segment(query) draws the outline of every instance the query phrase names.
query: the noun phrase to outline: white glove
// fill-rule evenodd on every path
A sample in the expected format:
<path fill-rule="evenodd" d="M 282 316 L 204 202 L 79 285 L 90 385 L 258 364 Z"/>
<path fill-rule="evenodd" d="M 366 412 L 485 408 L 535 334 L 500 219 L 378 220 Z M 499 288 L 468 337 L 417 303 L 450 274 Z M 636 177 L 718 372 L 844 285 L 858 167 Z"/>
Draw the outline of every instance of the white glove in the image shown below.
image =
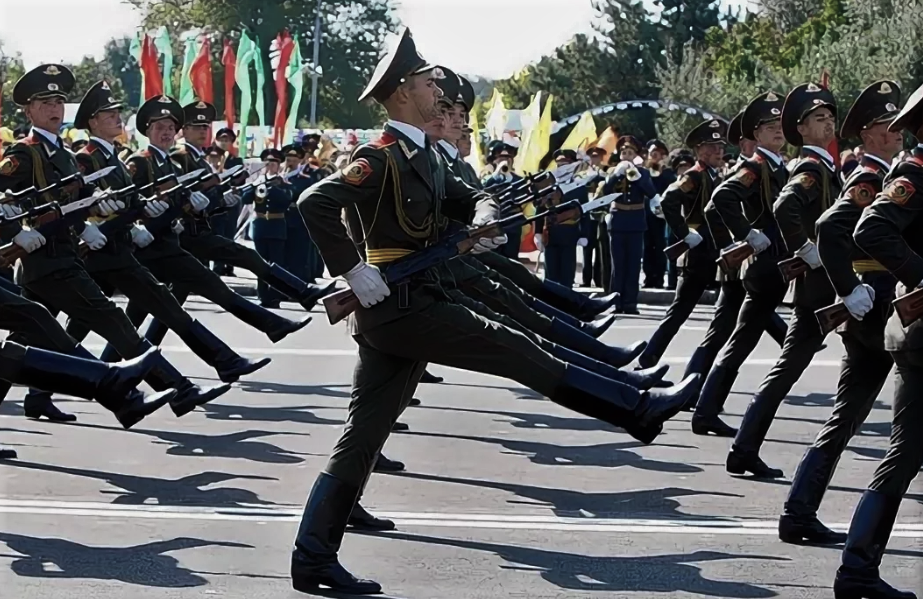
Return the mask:
<path fill-rule="evenodd" d="M 754 249 L 754 253 L 758 254 L 768 248 L 771 244 L 770 239 L 758 229 L 752 229 L 744 240 Z"/>
<path fill-rule="evenodd" d="M 108 217 L 116 212 L 125 208 L 125 202 L 113 199 L 107 198 L 99 201 L 93 206 L 93 210 L 97 216 L 104 217 Z M 93 195 L 93 196 L 97 197 L 106 193 L 104 190 L 96 190 Z"/>
<path fill-rule="evenodd" d="M 476 255 L 488 252 L 498 248 L 502 246 L 508 242 L 508 238 L 505 234 L 501 236 L 490 238 L 480 238 L 472 249 L 471 253 Z"/>
<path fill-rule="evenodd" d="M 809 265 L 811 269 L 816 269 L 821 267 L 822 265 L 816 245 L 812 241 L 807 241 L 800 249 L 795 252 L 795 255 L 799 257 Z"/>
<path fill-rule="evenodd" d="M 661 203 L 661 199 L 659 195 L 658 195 L 650 199 L 650 209 L 653 214 L 659 218 L 664 219 Z"/>
<path fill-rule="evenodd" d="M 154 236 L 142 225 L 134 225 L 131 230 L 131 237 L 133 244 L 140 248 L 144 248 L 151 244 L 154 240 Z"/>
<path fill-rule="evenodd" d="M 615 168 L 613 173 L 617 176 L 624 176 L 628 169 L 634 166 L 628 161 L 621 161 Z"/>
<path fill-rule="evenodd" d="M 190 197 L 190 203 L 192 207 L 194 212 L 200 213 L 206 209 L 210 203 L 209 198 L 202 193 L 203 192 L 193 191 Z"/>
<path fill-rule="evenodd" d="M 177 219 L 172 223 L 171 228 L 172 232 L 178 235 L 184 232 L 185 229 L 181 220 Z"/>
<path fill-rule="evenodd" d="M 18 206 L 10 204 L 0 204 L 0 210 L 2 210 L 2 214 L 3 218 L 7 220 L 11 220 L 23 214 L 23 210 Z"/>
<path fill-rule="evenodd" d="M 390 295 L 390 290 L 377 267 L 361 262 L 343 276 L 362 306 L 368 308 L 379 303 Z"/>
<path fill-rule="evenodd" d="M 153 200 L 146 203 L 143 210 L 144 214 L 147 218 L 155 218 L 163 214 L 168 210 L 170 206 L 168 202 L 160 200 Z"/>
<path fill-rule="evenodd" d="M 577 240 L 577 245 L 580 247 L 586 247 L 588 244 L 588 239 L 586 238 L 582 238 L 582 237 Z"/>
<path fill-rule="evenodd" d="M 611 224 L 612 216 L 612 212 L 605 214 L 604 221 L 607 226 L 607 227 Z"/>
<path fill-rule="evenodd" d="M 868 285 L 864 284 L 860 284 L 847 296 L 843 298 L 843 302 L 852 317 L 861 321 L 866 314 L 873 308 L 875 295 L 874 289 Z"/>
<path fill-rule="evenodd" d="M 543 236 L 540 234 L 535 234 L 533 237 L 534 244 L 539 251 L 541 251 L 544 249 Z"/>
<path fill-rule="evenodd" d="M 27 230 L 23 230 L 14 237 L 12 242 L 24 249 L 27 253 L 31 253 L 45 245 L 46 240 L 42 234 L 36 230 L 31 229 Z"/>
<path fill-rule="evenodd" d="M 107 242 L 107 239 L 105 235 L 101 233 L 96 225 L 91 223 L 87 223 L 80 237 L 87 245 L 92 250 L 98 250 L 105 246 Z"/>
<path fill-rule="evenodd" d="M 225 207 L 229 207 L 237 205 L 241 200 L 241 196 L 233 191 L 234 190 L 230 190 L 223 193 L 223 204 Z"/>
<path fill-rule="evenodd" d="M 690 229 L 688 234 L 684 237 L 683 241 L 688 245 L 690 249 L 698 246 L 703 240 L 703 238 L 696 230 Z"/>

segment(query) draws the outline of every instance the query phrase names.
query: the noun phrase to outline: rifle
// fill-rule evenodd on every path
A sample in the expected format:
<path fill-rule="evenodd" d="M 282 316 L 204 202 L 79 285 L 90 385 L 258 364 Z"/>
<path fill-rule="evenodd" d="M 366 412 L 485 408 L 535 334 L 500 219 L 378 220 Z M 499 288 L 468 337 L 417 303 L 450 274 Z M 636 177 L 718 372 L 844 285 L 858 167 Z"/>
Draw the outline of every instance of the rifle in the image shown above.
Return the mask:
<path fill-rule="evenodd" d="M 692 248 L 683 240 L 682 240 L 665 248 L 664 253 L 668 260 L 675 261 Z"/>
<path fill-rule="evenodd" d="M 723 272 L 727 273 L 737 268 L 748 258 L 754 254 L 753 248 L 745 240 L 737 243 L 726 249 L 721 251 L 717 261 Z"/>
<path fill-rule="evenodd" d="M 72 226 L 76 223 L 84 221 L 89 215 L 92 208 L 99 202 L 108 198 L 116 198 L 128 193 L 134 192 L 135 187 L 131 185 L 119 190 L 109 190 L 102 194 L 73 202 L 62 206 L 56 202 L 53 202 L 41 207 L 42 213 L 34 220 L 35 229 L 45 237 L 54 234 L 61 229 Z M 0 266 L 5 267 L 9 266 L 29 253 L 15 243 L 11 242 L 0 248 Z"/>
<path fill-rule="evenodd" d="M 810 270 L 810 266 L 799 256 L 794 256 L 794 257 L 778 262 L 778 267 L 781 272 L 783 279 L 787 283 L 795 279 L 809 270 Z"/>
<path fill-rule="evenodd" d="M 387 283 L 397 283 L 458 256 L 470 252 L 480 239 L 501 236 L 508 230 L 516 230 L 534 221 L 559 215 L 573 218 L 574 213 L 581 214 L 597 207 L 594 203 L 607 203 L 612 201 L 617 194 L 611 194 L 582 205 L 576 200 L 564 203 L 530 217 L 519 214 L 513 215 L 484 226 L 458 231 L 434 245 L 413 253 L 390 264 L 381 275 Z M 358 299 L 350 289 L 344 289 L 324 298 L 323 303 L 330 323 L 335 324 L 346 318 L 360 306 Z"/>
<path fill-rule="evenodd" d="M 60 189 L 71 192 L 85 185 L 89 185 L 111 173 L 116 167 L 107 167 L 97 172 L 102 174 L 94 173 L 85 177 L 78 173 L 71 174 L 41 189 L 33 187 L 15 193 L 3 194 L 0 203 L 14 203 L 19 206 L 28 205 L 27 211 L 35 210 L 36 206 L 31 203 L 34 199 L 50 192 Z M 26 215 L 3 220 L 5 222 L 18 221 Z M 51 202 L 42 206 L 48 206 L 54 202 Z"/>
<path fill-rule="evenodd" d="M 835 304 L 816 310 L 815 315 L 818 321 L 820 329 L 823 335 L 826 335 L 848 321 L 851 317 L 849 312 L 844 303 L 835 303 Z"/>
<path fill-rule="evenodd" d="M 908 328 L 923 316 L 923 288 L 918 288 L 891 302 L 896 311 L 904 328 Z"/>

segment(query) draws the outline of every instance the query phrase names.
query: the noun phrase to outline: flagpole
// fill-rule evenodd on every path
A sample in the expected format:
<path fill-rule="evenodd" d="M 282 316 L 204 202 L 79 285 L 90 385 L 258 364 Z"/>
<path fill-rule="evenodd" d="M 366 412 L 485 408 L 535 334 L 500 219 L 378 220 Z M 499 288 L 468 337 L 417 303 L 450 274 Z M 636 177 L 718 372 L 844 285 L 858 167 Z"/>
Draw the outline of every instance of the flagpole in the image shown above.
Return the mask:
<path fill-rule="evenodd" d="M 316 127 L 318 83 L 319 74 L 318 71 L 318 65 L 320 46 L 321 18 L 321 4 L 322 0 L 317 0 L 317 9 L 315 23 L 313 46 L 312 92 L 310 122 L 312 128 Z"/>

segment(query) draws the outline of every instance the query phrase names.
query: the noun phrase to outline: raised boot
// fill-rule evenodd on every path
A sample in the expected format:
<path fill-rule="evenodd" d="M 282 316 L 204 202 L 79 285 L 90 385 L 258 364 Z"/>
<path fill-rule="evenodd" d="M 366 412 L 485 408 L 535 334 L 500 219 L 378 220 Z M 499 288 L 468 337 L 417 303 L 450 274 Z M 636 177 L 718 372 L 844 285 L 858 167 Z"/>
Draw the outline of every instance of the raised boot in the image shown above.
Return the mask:
<path fill-rule="evenodd" d="M 554 345 L 551 350 L 552 355 L 561 360 L 601 375 L 607 378 L 630 385 L 640 390 L 646 390 L 656 387 L 667 387 L 672 385 L 663 380 L 670 366 L 664 364 L 659 367 L 645 370 L 625 371 L 616 368 L 559 345 Z"/>
<path fill-rule="evenodd" d="M 901 501 L 901 497 L 890 497 L 876 491 L 866 490 L 860 500 L 852 519 L 842 557 L 842 562 L 837 572 L 833 587 L 835 599 L 917 599 L 917 595 L 911 592 L 902 592 L 892 587 L 880 578 L 879 569 L 883 554 L 886 549 L 894 524 Z"/>
<path fill-rule="evenodd" d="M 160 391 L 171 387 L 177 390 L 175 397 L 169 402 L 174 413 L 177 417 L 181 417 L 226 393 L 231 388 L 230 384 L 208 387 L 200 387 L 181 374 L 177 369 L 162 356 L 160 356 L 154 368 L 145 376 L 145 381 L 154 389 Z"/>
<path fill-rule="evenodd" d="M 588 322 L 582 322 L 579 328 L 584 332 L 597 339 L 603 335 L 614 324 L 617 319 L 616 314 L 610 314 Z"/>
<path fill-rule="evenodd" d="M 784 542 L 794 544 L 836 545 L 846 542 L 847 534 L 834 532 L 822 524 L 817 517 L 817 512 L 838 461 L 838 456 L 830 456 L 822 448 L 810 447 L 804 455 L 796 471 L 784 509 L 784 513 L 779 519 L 779 538 Z"/>
<path fill-rule="evenodd" d="M 608 345 L 556 318 L 551 320 L 551 326 L 547 336 L 549 340 L 597 360 L 618 368 L 628 365 L 645 349 L 646 342 L 640 341 L 626 348 Z"/>
<path fill-rule="evenodd" d="M 701 390 L 692 419 L 692 430 L 694 434 L 705 436 L 711 434 L 721 437 L 733 438 L 737 434 L 737 430 L 723 422 L 718 416 L 731 390 L 736 379 L 737 373 L 723 366 L 719 365 L 712 368 Z"/>
<path fill-rule="evenodd" d="M 214 368 L 217 372 L 221 381 L 227 383 L 234 383 L 241 377 L 253 373 L 271 363 L 271 358 L 263 358 L 257 361 L 252 361 L 238 354 L 197 320 L 193 320 L 188 330 L 179 336 L 188 347 L 200 358 Z"/>
<path fill-rule="evenodd" d="M 291 575 L 293 588 L 297 591 L 315 595 L 323 586 L 337 593 L 360 595 L 381 593 L 381 586 L 376 582 L 356 578 L 338 562 L 338 554 L 350 515 L 356 504 L 360 489 L 322 471 L 316 480 L 306 504 L 297 535 L 291 561 Z"/>
<path fill-rule="evenodd" d="M 431 374 L 428 370 L 423 373 L 419 382 L 421 383 L 434 384 L 438 384 L 443 382 L 445 378 Z"/>
<path fill-rule="evenodd" d="M 381 454 L 379 454 L 374 465 L 374 472 L 383 473 L 393 473 L 405 471 L 405 464 L 397 460 L 392 460 Z"/>
<path fill-rule="evenodd" d="M 228 312 L 243 322 L 264 333 L 273 343 L 277 343 L 289 335 L 305 327 L 311 322 L 312 318 L 308 317 L 300 321 L 294 321 L 278 315 L 254 303 L 239 295 L 235 294 L 233 303 L 227 307 Z"/>
<path fill-rule="evenodd" d="M 582 320 L 591 320 L 614 305 L 618 300 L 619 294 L 615 293 L 599 298 L 591 298 L 561 284 L 545 279 L 542 283 L 537 298 Z"/>
<path fill-rule="evenodd" d="M 530 297 L 525 300 L 528 306 L 534 310 L 550 318 L 560 320 L 566 324 L 578 329 L 597 339 L 610 328 L 617 318 L 615 314 L 608 314 L 597 319 L 585 322 L 570 314 L 540 300 Z"/>
<path fill-rule="evenodd" d="M 308 283 L 276 264 L 272 263 L 266 276 L 261 277 L 264 282 L 291 299 L 300 303 L 306 311 L 311 311 L 318 302 L 335 290 L 336 282 L 332 281 L 327 284 L 321 285 Z"/>

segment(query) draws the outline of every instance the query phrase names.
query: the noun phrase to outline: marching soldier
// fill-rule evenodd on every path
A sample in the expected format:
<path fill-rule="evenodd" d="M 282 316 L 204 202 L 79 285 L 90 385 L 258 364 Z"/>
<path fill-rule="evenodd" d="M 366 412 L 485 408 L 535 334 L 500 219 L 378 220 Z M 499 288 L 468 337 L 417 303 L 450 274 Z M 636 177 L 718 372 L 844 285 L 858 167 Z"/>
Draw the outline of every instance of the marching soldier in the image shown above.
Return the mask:
<path fill-rule="evenodd" d="M 920 384 L 923 379 L 923 357 L 920 320 L 904 327 L 895 312 L 888 321 L 885 331 L 885 346 L 895 362 L 896 374 L 890 447 L 858 505 L 852 519 L 839 568 L 834 583 L 834 593 L 838 598 L 867 597 L 878 599 L 916 599 L 917 594 L 896 590 L 880 578 L 879 569 L 902 499 L 923 465 L 923 444 L 920 440 L 923 429 L 923 395 Z M 899 283 L 896 289 L 897 298 L 918 289 L 923 281 L 923 252 L 920 215 L 923 205 L 923 144 L 915 147 L 885 178 L 883 190 L 871 205 L 866 207 L 854 233 L 856 245 L 893 274 Z M 923 86 L 913 93 L 902 110 L 889 127 L 890 132 L 906 130 L 923 141 Z"/>
<path fill-rule="evenodd" d="M 760 477 L 782 477 L 781 470 L 766 467 L 758 455 L 779 406 L 804 372 L 823 343 L 825 335 L 821 331 L 814 311 L 831 304 L 835 294 L 821 263 L 816 246 L 815 223 L 822 213 L 832 205 L 839 193 L 840 183 L 834 158 L 825 149 L 836 139 L 836 102 L 831 92 L 815 83 L 807 83 L 797 87 L 788 94 L 782 110 L 781 123 L 786 142 L 801 149 L 801 159 L 792 170 L 790 178 L 773 205 L 773 210 L 780 234 L 788 251 L 806 262 L 809 269 L 795 280 L 794 310 L 779 359 L 767 375 L 747 409 L 728 458 L 729 472 L 739 474 L 744 469 Z"/>
<path fill-rule="evenodd" d="M 680 328 L 692 312 L 705 290 L 715 280 L 718 251 L 715 247 L 704 218 L 704 210 L 714 189 L 720 182 L 719 168 L 726 141 L 727 125 L 723 120 L 713 119 L 696 126 L 687 136 L 684 143 L 696 152 L 696 163 L 680 179 L 665 190 L 661 205 L 665 219 L 671 231 L 690 248 L 680 259 L 681 272 L 674 300 L 667 310 L 664 320 L 656 330 L 638 361 L 641 367 L 650 367 L 657 363 Z"/>
<path fill-rule="evenodd" d="M 642 150 L 639 140 L 632 136 L 621 136 L 616 144 L 622 161 L 610 170 L 610 175 L 599 193 L 603 195 L 618 192 L 624 194 L 611 205 L 608 220 L 608 227 L 612 265 L 611 286 L 610 291 L 618 293 L 619 297 L 615 304 L 618 312 L 629 314 L 639 314 L 637 306 L 644 245 L 644 235 L 647 228 L 646 210 L 656 208 L 660 203 L 649 173 L 645 168 L 636 166 L 633 162 Z"/>
<path fill-rule="evenodd" d="M 53 310 L 64 312 L 104 338 L 126 359 L 136 358 L 149 350 L 152 345 L 141 337 L 123 311 L 106 296 L 83 267 L 78 257 L 76 239 L 71 227 L 60 227 L 46 237 L 36 229 L 24 229 L 12 239 L 28 253 L 18 263 L 17 277 L 26 294 L 37 299 Z M 9 150 L 0 167 L 0 189 L 19 190 L 30 187 L 42 188 L 65 177 L 79 174 L 78 163 L 56 134 L 64 114 L 64 103 L 74 84 L 73 74 L 62 65 L 46 64 L 26 73 L 16 84 L 13 95 L 33 124 L 32 134 Z M 185 377 L 163 357 L 159 355 L 156 366 L 145 378 L 155 390 L 164 391 L 173 387 L 179 392 L 170 402 L 175 414 L 181 416 L 227 392 L 231 385 L 201 388 Z M 108 241 L 96 224 L 85 222 L 72 227 L 91 251 L 100 251 Z M 91 210 L 92 215 L 106 217 L 126 207 L 121 201 L 107 199 L 99 202 Z M 75 194 L 63 189 L 46 199 L 66 204 L 74 200 L 74 195 L 88 197 L 94 191 L 84 186 Z M 54 413 L 39 411 L 40 415 L 55 417 Z"/>
<path fill-rule="evenodd" d="M 666 246 L 666 221 L 652 211 L 646 211 L 647 229 L 645 233 L 645 244 L 643 258 L 644 288 L 663 289 L 667 266 L 666 257 L 663 252 Z M 669 154 L 669 148 L 661 140 L 653 139 L 646 143 L 648 155 L 645 165 L 650 174 L 654 188 L 660 198 L 672 183 L 676 181 L 677 176 L 666 161 Z"/>
<path fill-rule="evenodd" d="M 866 88 L 854 102 L 842 124 L 840 135 L 842 139 L 862 138 L 866 150 L 861 166 L 853 171 L 836 203 L 821 216 L 816 225 L 818 253 L 834 289 L 852 318 L 839 329 L 845 349 L 833 411 L 811 447 L 806 451 L 796 471 L 779 525 L 779 539 L 790 543 L 837 544 L 846 541 L 846 535 L 829 530 L 817 519 L 817 512 L 842 452 L 867 417 L 891 370 L 893 361 L 884 344 L 885 323 L 890 312 L 896 280 L 885 268 L 857 249 L 853 240 L 853 232 L 864 208 L 881 192 L 893 158 L 902 148 L 902 137 L 899 131 L 889 132 L 888 127 L 898 113 L 900 89 L 894 81 L 879 81 Z"/>
<path fill-rule="evenodd" d="M 642 392 L 555 359 L 520 333 L 477 316 L 465 308 L 450 302 L 442 290 L 439 277 L 431 270 L 393 288 L 384 282 L 379 270 L 400 257 L 424 250 L 438 239 L 449 218 L 464 223 L 473 210 L 477 226 L 497 220 L 499 208 L 490 196 L 472 189 L 446 169 L 437 152 L 427 142 L 422 127 L 438 115 L 436 102 L 441 92 L 435 84 L 441 73 L 421 59 L 406 28 L 381 62 L 360 101 L 373 97 L 385 107 L 390 118 L 381 139 L 357 149 L 346 169 L 316 185 L 300 198 L 299 206 L 333 276 L 343 275 L 361 304 L 350 324 L 359 350 L 349 422 L 328 463 L 313 485 L 296 538 L 291 568 L 294 589 L 313 594 L 321 584 L 337 592 L 364 594 L 381 592 L 379 583 L 356 579 L 336 559 L 347 522 L 383 442 L 407 400 L 404 391 L 407 381 L 419 375 L 422 360 L 510 377 L 572 409 L 622 424 L 632 433 L 648 440 L 678 410 L 692 381 L 666 392 Z M 341 220 L 342 209 L 356 210 L 363 229 L 350 238 Z M 473 252 L 488 252 L 506 242 L 505 236 L 477 238 Z M 364 241 L 365 262 L 355 247 L 357 241 Z M 395 197 L 411 199 L 395 203 Z"/>
<path fill-rule="evenodd" d="M 574 285 L 576 274 L 576 255 L 578 247 L 587 247 L 588 241 L 590 219 L 586 214 L 579 219 L 574 219 L 558 223 L 546 223 L 544 219 L 536 221 L 534 240 L 536 246 L 545 250 L 545 278 L 569 288 Z M 580 187 L 568 193 L 555 202 L 555 205 L 565 202 L 577 200 L 585 204 L 589 199 L 587 187 Z M 555 163 L 560 166 L 577 162 L 576 152 L 572 150 L 557 150 L 554 154 Z"/>

